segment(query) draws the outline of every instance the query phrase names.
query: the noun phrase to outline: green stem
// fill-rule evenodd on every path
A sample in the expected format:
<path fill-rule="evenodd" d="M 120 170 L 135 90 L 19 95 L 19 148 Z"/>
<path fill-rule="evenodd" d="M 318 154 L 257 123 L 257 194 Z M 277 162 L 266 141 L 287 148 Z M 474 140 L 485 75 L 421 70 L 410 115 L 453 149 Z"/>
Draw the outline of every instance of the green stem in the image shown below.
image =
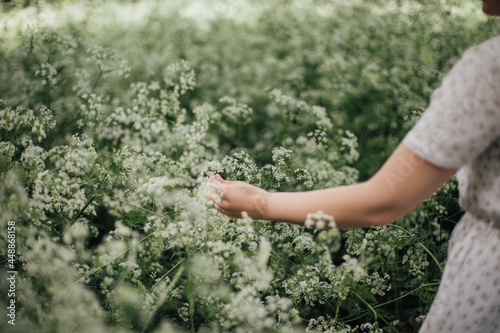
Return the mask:
<path fill-rule="evenodd" d="M 395 224 L 388 224 L 387 226 L 391 227 L 395 227 L 403 231 L 408 234 L 408 235 L 413 237 L 415 235 L 411 233 L 404 228 Z"/>
<path fill-rule="evenodd" d="M 195 333 L 194 319 L 194 315 L 195 297 L 192 290 L 191 270 L 189 270 L 188 273 L 188 284 L 190 287 L 191 291 L 187 294 L 189 302 L 189 312 L 191 328 L 191 333 Z M 190 259 L 190 250 L 188 246 L 186 253 L 187 251 L 187 255 L 189 261 Z"/>
<path fill-rule="evenodd" d="M 338 316 L 340 308 L 341 302 L 342 301 L 337 301 L 337 306 L 336 308 L 334 321 L 337 321 Z"/>
<path fill-rule="evenodd" d="M 381 307 L 392 303 L 402 299 L 406 297 L 423 288 L 428 287 L 435 286 L 441 284 L 438 282 L 435 283 L 423 284 L 411 291 L 407 293 L 389 301 L 382 303 L 380 303 L 376 305 L 371 307 L 373 309 Z M 362 315 L 352 319 L 344 320 L 344 322 L 349 322 L 357 320 L 364 316 L 364 314 Z M 367 312 L 370 310 L 366 310 L 363 312 Z M 350 317 L 346 317 L 345 319 L 349 318 Z"/>
<path fill-rule="evenodd" d="M 161 281 L 165 278 L 178 266 L 183 262 L 185 258 L 183 258 L 175 265 L 166 273 L 158 279 L 158 281 L 151 287 L 150 292 L 154 290 Z"/>
<path fill-rule="evenodd" d="M 415 289 L 397 298 L 393 299 L 393 300 L 378 304 L 372 308 L 377 308 L 394 302 L 404 298 L 425 287 L 435 286 L 441 284 L 438 282 L 434 283 L 423 284 Z"/>
<path fill-rule="evenodd" d="M 161 217 L 164 216 L 164 215 L 151 211 L 143 207 L 135 205 L 126 200 L 115 198 L 117 197 L 109 196 L 112 199 L 119 200 L 123 203 L 129 205 L 129 206 L 137 209 L 149 214 L 153 214 L 152 215 Z"/>
<path fill-rule="evenodd" d="M 378 314 L 377 313 L 371 305 L 363 298 L 353 291 L 350 292 L 355 296 L 364 304 L 368 307 L 368 309 L 372 311 L 373 312 L 375 321 L 377 321 Z"/>
<path fill-rule="evenodd" d="M 63 291 L 65 292 L 67 291 L 83 280 L 92 275 L 111 264 L 121 257 L 133 248 L 137 246 L 142 243 L 153 235 L 153 232 L 142 239 L 136 244 L 133 246 L 131 246 L 115 257 L 110 261 L 103 265 L 93 270 L 82 277 L 73 283 Z"/>
<path fill-rule="evenodd" d="M 103 73 L 101 68 L 100 65 L 97 65 L 99 73 L 98 72 L 98 76 L 93 86 L 93 87 L 92 91 L 95 92 L 95 90 L 99 81 L 101 78 Z"/>
<path fill-rule="evenodd" d="M 443 269 L 441 265 L 437 259 L 432 253 L 429 249 L 420 242 L 416 243 L 425 250 L 431 257 L 437 265 L 441 271 L 441 273 L 443 273 Z M 412 237 L 416 235 L 410 233 L 410 232 L 403 228 L 397 225 L 393 224 L 389 224 L 388 226 L 396 227 L 397 228 L 404 231 L 405 232 Z"/>
<path fill-rule="evenodd" d="M 62 234 L 64 235 L 72 224 L 84 213 L 87 208 L 93 201 L 97 196 L 98 195 L 93 195 L 88 201 L 85 205 L 71 221 L 66 226 Z M 96 192 L 99 191 L 102 186 L 108 175 L 108 172 L 106 172 L 106 173 L 101 181 L 98 186 L 96 190 Z"/>
<path fill-rule="evenodd" d="M 167 289 L 163 294 L 163 298 L 160 300 L 162 301 L 157 303 L 159 304 L 151 315 L 147 322 L 142 331 L 144 333 L 152 331 L 155 321 L 159 316 L 161 311 L 165 304 L 169 299 L 167 296 L 170 291 L 174 288 L 181 276 L 184 271 L 185 267 L 181 266 L 179 270 L 177 272 L 172 281 L 169 285 Z"/>
<path fill-rule="evenodd" d="M 441 272 L 442 273 L 443 273 L 443 269 L 442 267 L 435 256 L 431 253 L 431 251 L 420 242 L 416 243 L 423 248 L 431 257 L 439 268 Z"/>
<path fill-rule="evenodd" d="M 355 296 L 363 303 L 373 312 L 376 322 L 378 317 L 387 325 L 393 330 L 396 332 L 398 332 L 399 331 L 386 320 L 386 319 L 379 315 L 378 314 L 374 308 L 365 300 L 363 298 L 353 291 L 350 292 Z"/>

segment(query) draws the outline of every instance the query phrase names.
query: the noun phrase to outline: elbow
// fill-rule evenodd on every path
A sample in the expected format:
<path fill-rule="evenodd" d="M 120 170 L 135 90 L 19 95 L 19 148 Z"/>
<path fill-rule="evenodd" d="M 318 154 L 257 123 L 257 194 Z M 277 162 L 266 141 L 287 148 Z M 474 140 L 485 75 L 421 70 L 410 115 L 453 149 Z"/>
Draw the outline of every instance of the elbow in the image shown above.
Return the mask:
<path fill-rule="evenodd" d="M 405 203 L 402 197 L 395 195 L 393 191 L 389 191 L 387 190 L 377 182 L 370 180 L 364 184 L 366 192 L 370 199 L 365 201 L 367 204 L 363 210 L 363 214 L 366 219 L 366 223 L 371 226 L 384 226 L 392 223 L 407 213 L 407 211 Z"/>
<path fill-rule="evenodd" d="M 367 213 L 367 221 L 370 225 L 375 227 L 380 226 L 384 226 L 392 223 L 397 220 L 404 215 L 406 211 L 400 206 L 396 200 L 381 197 L 375 204 L 376 205 L 371 206 Z"/>
<path fill-rule="evenodd" d="M 372 215 L 369 220 L 370 224 L 375 227 L 380 226 L 384 226 L 392 223 L 401 217 L 401 214 L 397 213 L 395 210 L 391 209 L 384 209 L 384 210 L 377 212 L 373 214 Z"/>
<path fill-rule="evenodd" d="M 382 197 L 377 206 L 373 209 L 372 224 L 374 226 L 383 226 L 391 224 L 404 216 L 418 206 L 417 204 L 408 202 L 400 198 L 388 197 L 384 198 Z"/>

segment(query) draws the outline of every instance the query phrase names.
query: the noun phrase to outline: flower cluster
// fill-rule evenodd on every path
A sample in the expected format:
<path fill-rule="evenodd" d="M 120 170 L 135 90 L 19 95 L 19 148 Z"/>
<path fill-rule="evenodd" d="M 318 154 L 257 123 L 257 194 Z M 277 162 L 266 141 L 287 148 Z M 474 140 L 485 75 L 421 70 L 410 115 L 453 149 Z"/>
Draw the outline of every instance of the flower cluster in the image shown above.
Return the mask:
<path fill-rule="evenodd" d="M 320 211 L 319 211 L 315 213 L 311 213 L 307 214 L 306 220 L 304 225 L 308 228 L 324 229 L 327 228 L 335 228 L 335 222 L 333 217 Z"/>

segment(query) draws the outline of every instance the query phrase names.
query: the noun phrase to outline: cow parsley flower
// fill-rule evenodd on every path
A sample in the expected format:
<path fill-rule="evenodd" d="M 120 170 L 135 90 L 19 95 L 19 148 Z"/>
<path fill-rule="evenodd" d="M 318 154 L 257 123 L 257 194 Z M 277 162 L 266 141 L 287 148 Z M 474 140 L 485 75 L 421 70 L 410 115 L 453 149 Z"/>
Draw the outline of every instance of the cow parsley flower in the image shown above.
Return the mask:
<path fill-rule="evenodd" d="M 297 169 L 293 172 L 296 174 L 296 179 L 299 181 L 303 181 L 303 185 L 307 188 L 312 188 L 314 184 L 312 175 L 311 174 L 307 169 Z"/>
<path fill-rule="evenodd" d="M 222 114 L 229 118 L 233 122 L 242 125 L 246 125 L 251 121 L 251 117 L 253 113 L 252 108 L 245 104 L 241 103 L 237 103 L 235 99 L 230 97 L 226 96 L 219 100 L 219 102 L 229 104 L 222 110 Z"/>
<path fill-rule="evenodd" d="M 6 158 L 7 162 L 11 162 L 11 161 L 14 156 L 16 149 L 14 145 L 10 142 L 8 142 L 0 141 L 0 156 Z"/>
<path fill-rule="evenodd" d="M 20 159 L 21 164 L 23 168 L 31 179 L 34 179 L 38 173 L 45 169 L 45 161 L 47 158 L 47 152 L 42 148 L 34 145 L 30 145 L 22 152 Z"/>
<path fill-rule="evenodd" d="M 344 158 L 350 163 L 352 163 L 358 160 L 360 156 L 359 152 L 357 150 L 358 144 L 356 136 L 351 132 L 347 130 L 345 132 L 346 137 L 342 138 L 342 144 L 341 151 L 347 151 L 347 153 L 344 153 Z"/>
<path fill-rule="evenodd" d="M 233 156 L 226 156 L 222 159 L 221 164 L 223 171 L 227 174 L 229 179 L 241 180 L 258 185 L 260 185 L 261 178 L 258 167 L 248 153 L 242 151 L 231 154 Z"/>
<path fill-rule="evenodd" d="M 58 74 L 57 70 L 52 64 L 48 63 L 41 65 L 41 70 L 39 70 L 35 72 L 35 76 L 38 76 L 42 78 L 42 85 L 52 85 L 52 86 L 56 84 L 58 80 L 57 75 Z"/>
<path fill-rule="evenodd" d="M 347 254 L 343 256 L 344 261 L 345 261 L 342 265 L 346 270 L 346 271 L 351 273 L 353 277 L 354 281 L 358 281 L 366 275 L 365 271 L 361 266 L 356 258 L 353 258 Z"/>
<path fill-rule="evenodd" d="M 403 257 L 402 264 L 409 264 L 409 272 L 414 276 L 422 276 L 425 274 L 425 270 L 430 264 L 424 251 L 420 246 L 411 246 Z"/>
<path fill-rule="evenodd" d="M 364 281 L 367 285 L 371 287 L 371 290 L 370 290 L 372 294 L 377 295 L 383 296 L 385 295 L 387 291 L 391 290 L 391 286 L 389 283 L 390 276 L 386 273 L 385 272 L 384 276 L 380 276 L 379 272 L 376 271 L 371 274 L 366 276 L 364 280 Z"/>
<path fill-rule="evenodd" d="M 287 160 L 290 159 L 291 155 L 294 151 L 284 148 L 286 147 L 281 147 L 277 148 L 274 148 L 272 152 L 272 159 L 276 165 L 280 166 L 281 165 L 285 165 Z"/>
<path fill-rule="evenodd" d="M 317 213 L 308 213 L 304 225 L 305 227 L 310 228 L 322 229 L 331 228 L 335 228 L 336 226 L 335 222 L 333 217 L 320 211 L 315 212 Z"/>

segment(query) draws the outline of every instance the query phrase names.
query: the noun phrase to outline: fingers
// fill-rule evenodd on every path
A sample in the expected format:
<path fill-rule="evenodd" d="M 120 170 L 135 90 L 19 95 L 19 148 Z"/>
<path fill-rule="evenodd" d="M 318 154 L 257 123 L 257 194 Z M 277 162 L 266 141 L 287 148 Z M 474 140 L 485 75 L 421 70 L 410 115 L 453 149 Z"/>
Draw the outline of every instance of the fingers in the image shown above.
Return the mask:
<path fill-rule="evenodd" d="M 212 196 L 213 197 L 216 197 L 221 198 L 223 195 L 223 190 L 224 184 L 221 183 L 213 179 L 211 179 L 211 183 L 213 188 L 213 191 L 210 196 L 212 199 L 213 200 Z"/>
<path fill-rule="evenodd" d="M 219 174 L 216 174 L 210 177 L 210 179 L 211 183 L 216 186 L 218 186 L 226 184 L 229 181 L 227 181 L 220 176 Z"/>
<path fill-rule="evenodd" d="M 213 209 L 215 205 L 216 204 L 218 203 L 216 202 L 220 200 L 220 196 L 214 193 L 212 193 L 209 198 L 210 199 L 210 203 Z"/>
<path fill-rule="evenodd" d="M 210 177 L 210 181 L 214 189 L 214 191 L 210 194 L 209 198 L 211 203 L 211 208 L 221 211 L 221 208 L 219 204 L 223 195 L 223 192 L 222 187 L 224 186 L 224 182 L 227 182 L 218 174 L 216 174 Z"/>

